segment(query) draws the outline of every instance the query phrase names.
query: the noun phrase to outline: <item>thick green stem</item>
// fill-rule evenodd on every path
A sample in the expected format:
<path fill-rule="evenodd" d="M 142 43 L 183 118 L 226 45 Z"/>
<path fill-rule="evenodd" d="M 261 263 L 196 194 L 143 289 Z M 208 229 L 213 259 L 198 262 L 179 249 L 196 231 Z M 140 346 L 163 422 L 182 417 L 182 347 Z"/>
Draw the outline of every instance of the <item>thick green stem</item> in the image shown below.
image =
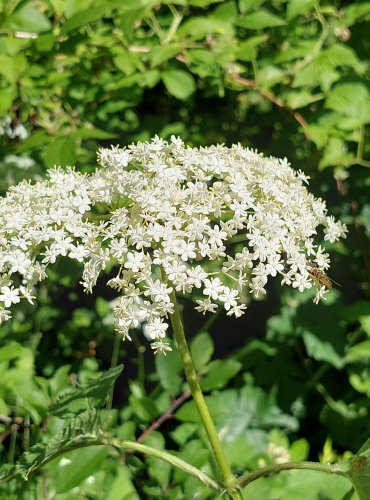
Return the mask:
<path fill-rule="evenodd" d="M 237 482 L 241 488 L 245 487 L 250 483 L 262 477 L 265 477 L 270 475 L 276 473 L 286 470 L 301 469 L 318 471 L 327 473 L 340 475 L 348 478 L 349 479 L 347 474 L 342 470 L 338 464 L 325 464 L 314 462 L 303 461 L 301 462 L 288 462 L 266 467 L 260 469 L 246 474 L 238 478 Z"/>
<path fill-rule="evenodd" d="M 198 381 L 197 375 L 186 340 L 176 297 L 175 292 L 171 292 L 171 301 L 174 306 L 174 312 L 171 316 L 171 320 L 174 337 L 177 343 L 185 373 L 191 392 L 210 442 L 213 450 L 214 456 L 221 474 L 223 485 L 227 490 L 230 498 L 236 500 L 242 498 L 241 494 L 235 489 L 236 479 L 232 473 L 224 452 L 213 421 L 206 403 Z"/>

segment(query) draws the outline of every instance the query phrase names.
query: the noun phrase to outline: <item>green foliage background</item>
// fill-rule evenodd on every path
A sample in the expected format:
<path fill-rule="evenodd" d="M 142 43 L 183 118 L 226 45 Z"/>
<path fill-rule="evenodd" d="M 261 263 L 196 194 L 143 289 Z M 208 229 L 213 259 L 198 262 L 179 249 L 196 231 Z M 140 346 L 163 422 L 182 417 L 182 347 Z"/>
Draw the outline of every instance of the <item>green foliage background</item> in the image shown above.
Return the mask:
<path fill-rule="evenodd" d="M 98 147 L 176 134 L 192 145 L 236 142 L 288 160 L 311 177 L 311 191 L 327 200 L 329 211 L 348 224 L 349 232 L 346 242 L 328 247 L 332 254 L 332 277 L 343 286 L 334 288 L 325 304 L 313 305 L 310 294 L 300 294 L 272 285 L 266 300 L 252 304 L 244 318 L 234 322 L 221 316 L 203 325 L 189 302 L 184 302 L 184 315 L 202 385 L 233 468 L 238 474 L 272 462 L 285 453 L 293 460 L 334 460 L 354 454 L 370 435 L 370 306 L 369 297 L 370 175 L 370 109 L 369 60 L 370 2 L 363 1 L 263 0 L 216 1 L 210 0 L 157 1 L 153 0 L 2 0 L 0 4 L 0 190 L 23 179 L 39 180 L 52 165 L 75 165 L 81 171 L 92 171 Z M 80 268 L 62 260 L 50 272 L 49 280 L 40 286 L 37 308 L 15 308 L 13 321 L 0 327 L 0 451 L 2 463 L 15 461 L 33 444 L 55 440 L 72 415 L 100 406 L 84 396 L 77 410 L 47 418 L 50 407 L 66 389 L 96 379 L 110 366 L 114 335 L 108 320 L 110 292 L 101 284 L 93 297 L 83 295 L 78 283 Z M 17 478 L 0 484 L 0 498 L 117 499 L 154 498 L 215 498 L 206 487 L 157 459 L 126 455 L 102 446 L 71 451 L 52 461 L 25 486 Z M 116 386 L 112 412 L 103 410 L 103 427 L 119 439 L 135 439 L 171 407 L 174 397 L 188 399 L 177 353 L 154 358 L 139 332 L 132 343 L 119 345 L 119 360 L 126 364 Z M 192 402 L 187 401 L 144 440 L 149 445 L 170 450 L 212 475 L 214 464 Z M 245 490 L 251 499 L 343 499 L 351 484 L 344 478 L 324 477 L 312 471 L 294 471 L 254 482 Z"/>

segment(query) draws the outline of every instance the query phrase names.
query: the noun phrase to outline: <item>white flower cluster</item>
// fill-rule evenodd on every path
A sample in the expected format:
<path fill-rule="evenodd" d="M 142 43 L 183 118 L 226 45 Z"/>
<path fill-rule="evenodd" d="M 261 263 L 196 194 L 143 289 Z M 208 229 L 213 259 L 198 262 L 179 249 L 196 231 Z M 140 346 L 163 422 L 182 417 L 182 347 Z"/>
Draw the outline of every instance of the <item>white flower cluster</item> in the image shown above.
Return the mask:
<path fill-rule="evenodd" d="M 325 203 L 308 192 L 304 184 L 307 180 L 303 173 L 294 171 L 285 159 L 267 158 L 239 145 L 228 148 L 220 145 L 204 148 L 186 147 L 179 138 L 172 137 L 169 143 L 157 137 L 150 142 L 137 143 L 122 149 L 115 147 L 99 151 L 100 169 L 89 175 L 79 173 L 72 169 L 55 168 L 49 172 L 47 180 L 33 184 L 23 182 L 9 190 L 8 195 L 0 200 L 0 321 L 10 317 L 9 307 L 24 298 L 32 303 L 35 284 L 46 277 L 46 267 L 60 256 L 66 256 L 84 264 L 82 283 L 86 291 L 91 292 L 100 273 L 112 262 L 117 264 L 118 274 L 107 283 L 120 293 L 114 305 L 115 326 L 124 338 L 129 336 L 129 330 L 142 326 L 155 351 L 169 349 L 163 339 L 168 328 L 168 317 L 173 311 L 173 293 L 188 294 L 195 290 L 198 298 L 196 310 L 214 312 L 221 304 L 229 315 L 241 316 L 246 308 L 245 297 L 248 293 L 258 297 L 266 293 L 266 286 L 269 276 L 282 276 L 282 282 L 302 291 L 317 283 L 309 272 L 312 265 L 324 272 L 329 267 L 329 257 L 314 241 L 318 226 L 323 225 L 325 239 L 332 242 L 345 235 L 346 226 L 326 215 Z M 316 301 L 323 297 L 326 288 L 319 286 Z"/>

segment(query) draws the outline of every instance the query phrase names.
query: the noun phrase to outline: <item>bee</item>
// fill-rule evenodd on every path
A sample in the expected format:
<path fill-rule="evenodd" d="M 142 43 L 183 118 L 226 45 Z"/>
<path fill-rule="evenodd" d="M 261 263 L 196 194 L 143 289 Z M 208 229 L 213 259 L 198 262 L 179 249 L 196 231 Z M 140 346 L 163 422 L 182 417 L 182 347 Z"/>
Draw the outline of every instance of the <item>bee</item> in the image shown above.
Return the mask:
<path fill-rule="evenodd" d="M 311 265 L 306 268 L 312 277 L 315 282 L 316 286 L 320 287 L 323 286 L 328 289 L 332 289 L 334 283 L 339 286 L 341 286 L 341 285 L 328 277 L 325 272 L 319 269 L 315 266 Z"/>

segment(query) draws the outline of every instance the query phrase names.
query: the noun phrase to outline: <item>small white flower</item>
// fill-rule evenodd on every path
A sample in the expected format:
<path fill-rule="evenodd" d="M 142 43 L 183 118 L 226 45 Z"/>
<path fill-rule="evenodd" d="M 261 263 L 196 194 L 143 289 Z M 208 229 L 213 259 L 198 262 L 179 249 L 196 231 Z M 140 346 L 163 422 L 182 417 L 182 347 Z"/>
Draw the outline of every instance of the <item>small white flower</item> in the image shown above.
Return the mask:
<path fill-rule="evenodd" d="M 168 351 L 169 352 L 173 350 L 172 349 L 168 343 L 163 342 L 159 341 L 161 342 L 152 342 L 150 345 L 151 349 L 153 349 L 154 353 L 155 354 L 160 353 L 166 355 Z"/>
<path fill-rule="evenodd" d="M 329 290 L 324 287 L 326 286 L 321 286 L 317 291 L 317 292 L 313 300 L 314 303 L 317 304 L 322 300 L 326 300 L 326 295 L 328 294 Z"/>
<path fill-rule="evenodd" d="M 164 338 L 169 325 L 164 322 L 161 318 L 155 318 L 151 321 L 147 321 L 149 322 L 144 326 L 144 333 L 146 337 L 152 340 L 156 339 L 157 338 Z"/>
<path fill-rule="evenodd" d="M 19 303 L 20 301 L 19 293 L 19 289 L 14 289 L 14 287 L 4 286 L 0 288 L 0 301 L 4 303 L 5 307 L 9 307 L 13 304 Z"/>
<path fill-rule="evenodd" d="M 302 292 L 306 289 L 308 289 L 312 287 L 312 285 L 311 281 L 310 281 L 307 273 L 302 274 L 298 273 L 297 272 L 292 283 L 292 287 L 294 288 L 298 288 L 299 291 Z"/>
<path fill-rule="evenodd" d="M 203 313 L 204 314 L 207 312 L 212 312 L 212 313 L 216 312 L 218 306 L 214 303 L 212 303 L 210 299 L 205 299 L 201 300 L 196 300 L 196 303 L 199 305 L 195 307 L 196 310 Z"/>
<path fill-rule="evenodd" d="M 225 287 L 224 286 L 219 278 L 210 278 L 212 279 L 207 279 L 204 281 L 204 285 L 203 294 L 208 296 L 214 300 L 218 300 L 220 295 L 223 291 Z"/>

